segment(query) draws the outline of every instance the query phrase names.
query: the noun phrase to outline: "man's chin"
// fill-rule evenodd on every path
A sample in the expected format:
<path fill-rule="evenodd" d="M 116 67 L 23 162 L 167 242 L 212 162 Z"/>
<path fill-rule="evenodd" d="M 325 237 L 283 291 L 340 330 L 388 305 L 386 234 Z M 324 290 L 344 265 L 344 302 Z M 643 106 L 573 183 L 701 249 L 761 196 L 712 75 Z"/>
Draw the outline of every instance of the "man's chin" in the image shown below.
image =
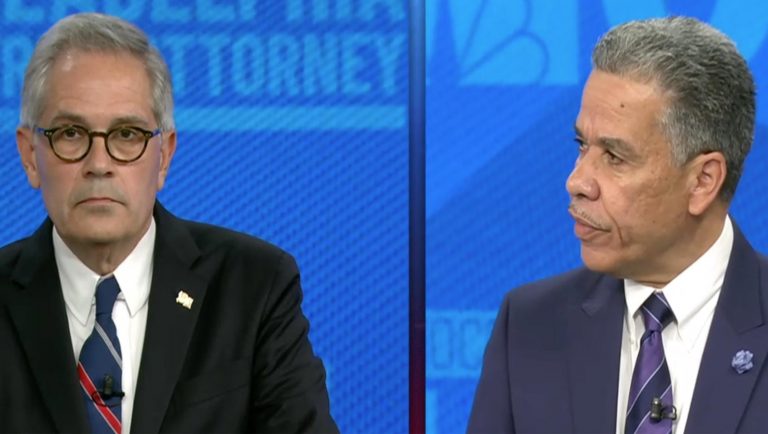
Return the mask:
<path fill-rule="evenodd" d="M 108 219 L 104 218 L 90 218 L 79 220 L 76 225 L 64 226 L 57 225 L 57 230 L 64 241 L 68 243 L 76 243 L 82 245 L 106 245 L 114 243 L 121 239 L 122 233 L 118 228 L 120 227 L 118 219 L 113 217 Z"/>
<path fill-rule="evenodd" d="M 618 275 L 618 268 L 615 257 L 604 251 L 595 249 L 594 246 L 586 246 L 582 242 L 581 251 L 581 257 L 585 266 L 592 271 L 610 275 Z"/>

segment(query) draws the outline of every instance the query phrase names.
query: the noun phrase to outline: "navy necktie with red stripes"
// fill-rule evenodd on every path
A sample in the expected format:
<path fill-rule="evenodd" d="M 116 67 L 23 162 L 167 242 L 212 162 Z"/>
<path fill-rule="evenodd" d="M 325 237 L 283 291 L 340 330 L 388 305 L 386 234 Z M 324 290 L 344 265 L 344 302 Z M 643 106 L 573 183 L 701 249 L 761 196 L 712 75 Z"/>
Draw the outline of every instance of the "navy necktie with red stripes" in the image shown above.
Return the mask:
<path fill-rule="evenodd" d="M 112 276 L 98 283 L 96 291 L 96 320 L 93 331 L 83 345 L 77 367 L 78 374 L 92 433 L 109 433 L 120 434 L 121 430 L 122 377 L 122 356 L 115 325 L 112 319 L 113 306 L 120 290 L 116 277 Z"/>
<path fill-rule="evenodd" d="M 677 417 L 673 405 L 671 379 L 664 352 L 661 331 L 675 318 L 664 295 L 660 293 L 653 293 L 644 303 L 641 308 L 645 326 L 645 332 L 641 338 L 640 348 L 633 374 L 630 391 L 625 428 L 625 434 L 666 434 L 671 432 L 673 420 Z"/>

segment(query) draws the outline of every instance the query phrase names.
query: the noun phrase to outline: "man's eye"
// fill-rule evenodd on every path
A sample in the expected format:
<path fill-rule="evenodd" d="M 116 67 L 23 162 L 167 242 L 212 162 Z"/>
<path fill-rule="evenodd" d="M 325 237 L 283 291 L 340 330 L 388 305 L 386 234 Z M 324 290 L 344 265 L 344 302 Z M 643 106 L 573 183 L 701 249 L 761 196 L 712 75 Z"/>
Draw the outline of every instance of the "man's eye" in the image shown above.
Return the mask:
<path fill-rule="evenodd" d="M 63 138 L 72 139 L 78 138 L 82 135 L 81 134 L 80 130 L 74 127 L 67 127 L 62 130 L 61 134 Z"/>
<path fill-rule="evenodd" d="M 587 150 L 587 144 L 580 138 L 576 138 L 573 140 L 577 143 L 579 152 L 582 153 Z"/>
<path fill-rule="evenodd" d="M 117 133 L 119 138 L 124 140 L 128 140 L 135 139 L 137 135 L 136 131 L 132 129 L 128 128 L 121 128 L 123 129 L 119 129 Z"/>
<path fill-rule="evenodd" d="M 622 158 L 617 156 L 613 153 L 609 151 L 606 151 L 605 153 L 610 164 L 615 165 L 623 163 L 624 161 Z"/>

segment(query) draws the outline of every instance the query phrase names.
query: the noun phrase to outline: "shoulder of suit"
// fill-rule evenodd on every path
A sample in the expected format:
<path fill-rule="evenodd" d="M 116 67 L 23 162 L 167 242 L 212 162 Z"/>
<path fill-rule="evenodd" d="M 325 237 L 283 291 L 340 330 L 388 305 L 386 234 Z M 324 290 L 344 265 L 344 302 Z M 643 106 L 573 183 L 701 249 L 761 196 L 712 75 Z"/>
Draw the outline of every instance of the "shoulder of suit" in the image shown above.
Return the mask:
<path fill-rule="evenodd" d="M 24 238 L 15 241 L 0 248 L 0 275 L 8 275 L 15 264 L 18 260 L 24 244 L 29 238 Z"/>
<path fill-rule="evenodd" d="M 759 258 L 760 266 L 763 268 L 768 268 L 768 256 L 765 255 L 759 252 L 757 252 L 758 260 Z"/>
<path fill-rule="evenodd" d="M 288 258 L 292 262 L 293 258 L 290 254 L 281 248 L 269 242 L 255 236 L 223 227 L 205 223 L 179 219 L 188 231 L 203 255 L 212 253 L 235 257 L 256 259 L 269 262 L 281 262 Z"/>
<path fill-rule="evenodd" d="M 548 306 L 559 303 L 567 303 L 573 300 L 583 300 L 584 296 L 590 291 L 603 279 L 612 279 L 606 275 L 589 270 L 585 266 L 567 272 L 525 284 L 511 290 L 506 294 L 505 301 L 513 304 L 531 306 L 535 305 Z"/>
<path fill-rule="evenodd" d="M 0 305 L 5 304 L 7 295 L 9 294 L 8 290 L 15 286 L 10 284 L 13 271 L 20 258 L 24 243 L 28 239 L 20 239 L 0 248 Z"/>

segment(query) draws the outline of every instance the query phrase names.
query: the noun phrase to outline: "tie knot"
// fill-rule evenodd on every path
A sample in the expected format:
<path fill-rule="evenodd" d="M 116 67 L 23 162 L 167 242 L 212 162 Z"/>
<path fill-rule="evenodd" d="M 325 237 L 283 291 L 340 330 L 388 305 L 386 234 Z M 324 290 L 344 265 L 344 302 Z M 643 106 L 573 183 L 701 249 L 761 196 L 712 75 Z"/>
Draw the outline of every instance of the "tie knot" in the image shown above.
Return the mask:
<path fill-rule="evenodd" d="M 644 303 L 641 308 L 644 320 L 646 331 L 660 331 L 670 323 L 674 318 L 674 316 L 668 302 L 662 293 L 654 292 Z"/>
<path fill-rule="evenodd" d="M 113 276 L 103 280 L 97 285 L 96 292 L 96 315 L 111 314 L 116 298 L 120 291 L 120 288 L 115 277 Z"/>

